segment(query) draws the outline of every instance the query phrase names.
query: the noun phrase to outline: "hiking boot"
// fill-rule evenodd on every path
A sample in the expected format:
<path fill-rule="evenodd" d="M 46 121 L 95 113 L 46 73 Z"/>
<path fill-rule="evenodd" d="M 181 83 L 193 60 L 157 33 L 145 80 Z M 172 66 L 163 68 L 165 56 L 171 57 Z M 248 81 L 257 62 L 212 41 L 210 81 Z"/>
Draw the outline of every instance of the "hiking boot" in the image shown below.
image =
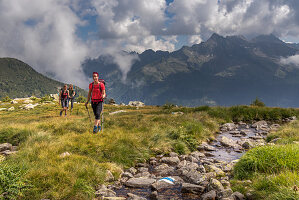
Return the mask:
<path fill-rule="evenodd" d="M 60 116 L 62 116 L 63 111 L 60 111 Z"/>
<path fill-rule="evenodd" d="M 101 126 L 98 126 L 98 132 L 102 131 L 101 130 Z"/>
<path fill-rule="evenodd" d="M 93 133 L 97 133 L 97 126 L 94 126 Z"/>

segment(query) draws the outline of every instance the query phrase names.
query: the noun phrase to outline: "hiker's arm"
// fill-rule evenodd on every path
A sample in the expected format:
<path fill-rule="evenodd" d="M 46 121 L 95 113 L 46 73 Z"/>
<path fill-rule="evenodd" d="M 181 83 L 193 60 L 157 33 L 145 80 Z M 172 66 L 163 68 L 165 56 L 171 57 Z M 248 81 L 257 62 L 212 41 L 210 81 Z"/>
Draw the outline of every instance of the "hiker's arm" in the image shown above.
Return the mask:
<path fill-rule="evenodd" d="M 60 91 L 59 96 L 59 105 L 61 102 L 61 95 L 62 91 Z"/>
<path fill-rule="evenodd" d="M 87 100 L 85 104 L 86 107 L 90 99 L 91 95 L 91 89 L 89 89 Z"/>
<path fill-rule="evenodd" d="M 72 97 L 74 97 L 76 94 L 75 90 L 74 89 Z"/>
<path fill-rule="evenodd" d="M 103 91 L 102 98 L 104 99 L 106 97 L 106 93 L 104 89 Z"/>

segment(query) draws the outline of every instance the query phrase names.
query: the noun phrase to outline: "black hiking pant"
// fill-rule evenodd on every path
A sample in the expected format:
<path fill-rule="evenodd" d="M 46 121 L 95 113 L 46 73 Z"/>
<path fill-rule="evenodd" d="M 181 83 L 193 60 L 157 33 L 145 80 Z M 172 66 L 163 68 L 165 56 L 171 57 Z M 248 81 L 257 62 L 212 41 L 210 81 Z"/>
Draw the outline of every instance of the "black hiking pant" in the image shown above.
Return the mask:
<path fill-rule="evenodd" d="M 100 118 L 101 113 L 103 108 L 103 102 L 91 102 L 92 107 L 95 117 L 96 120 L 99 120 Z"/>

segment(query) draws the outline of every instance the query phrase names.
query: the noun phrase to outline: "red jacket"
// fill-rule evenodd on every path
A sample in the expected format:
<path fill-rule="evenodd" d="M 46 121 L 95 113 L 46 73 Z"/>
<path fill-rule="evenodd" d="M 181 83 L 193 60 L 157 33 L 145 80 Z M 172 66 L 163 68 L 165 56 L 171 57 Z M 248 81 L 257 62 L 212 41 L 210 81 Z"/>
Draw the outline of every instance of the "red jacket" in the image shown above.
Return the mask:
<path fill-rule="evenodd" d="M 94 82 L 93 82 L 89 84 L 89 90 L 92 90 L 92 94 L 91 99 L 92 102 L 102 102 L 103 100 L 102 95 L 103 97 L 103 90 L 105 90 L 105 85 L 101 82 L 98 83 L 100 84 L 94 84 Z"/>

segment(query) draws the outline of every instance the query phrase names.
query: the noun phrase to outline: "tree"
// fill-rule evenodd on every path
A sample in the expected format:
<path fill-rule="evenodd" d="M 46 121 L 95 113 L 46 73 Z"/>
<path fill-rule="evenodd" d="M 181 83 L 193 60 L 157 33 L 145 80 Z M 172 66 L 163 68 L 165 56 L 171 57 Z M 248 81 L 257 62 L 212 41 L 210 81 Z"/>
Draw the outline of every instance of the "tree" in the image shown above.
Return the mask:
<path fill-rule="evenodd" d="M 264 103 L 256 97 L 256 98 L 250 105 L 252 106 L 265 107 L 265 103 Z"/>

